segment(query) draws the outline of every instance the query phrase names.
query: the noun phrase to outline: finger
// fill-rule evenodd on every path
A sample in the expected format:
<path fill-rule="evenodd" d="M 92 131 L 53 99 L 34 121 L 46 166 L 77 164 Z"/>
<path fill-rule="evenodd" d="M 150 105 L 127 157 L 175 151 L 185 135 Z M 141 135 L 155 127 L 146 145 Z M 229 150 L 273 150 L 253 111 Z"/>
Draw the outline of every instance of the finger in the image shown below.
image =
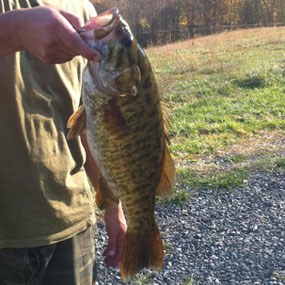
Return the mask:
<path fill-rule="evenodd" d="M 83 20 L 80 18 L 68 12 L 61 10 L 60 9 L 60 14 L 66 18 L 76 30 L 80 30 L 84 24 Z"/>
<path fill-rule="evenodd" d="M 53 53 L 60 56 L 58 57 L 67 57 L 72 58 L 78 55 L 77 53 L 65 47 L 65 44 L 59 39 L 57 40 L 61 42 L 57 44 L 59 45 L 54 49 Z"/>
<path fill-rule="evenodd" d="M 109 237 L 108 244 L 106 249 L 104 253 L 105 256 L 113 256 L 115 255 L 116 247 L 116 237 L 117 239 L 116 235 L 114 235 L 110 234 Z"/>
<path fill-rule="evenodd" d="M 108 243 L 107 248 L 104 253 L 105 259 L 104 257 L 104 261 L 107 267 L 114 267 L 114 259 L 116 255 L 116 237 L 115 235 L 111 235 L 110 234 Z"/>
<path fill-rule="evenodd" d="M 122 233 L 118 235 L 116 247 L 116 254 L 115 254 L 113 262 L 114 262 L 114 266 L 117 267 L 119 265 L 120 261 L 120 259 L 123 247 L 125 234 L 123 233 Z"/>
<path fill-rule="evenodd" d="M 88 45 L 80 36 L 72 26 L 66 19 L 62 24 L 58 24 L 55 28 L 55 31 L 54 31 L 61 40 L 68 48 L 76 53 L 76 54 L 81 55 L 86 58 L 90 60 L 99 61 L 100 56 L 98 52 L 90 47 Z"/>
<path fill-rule="evenodd" d="M 114 256 L 115 254 L 115 252 L 113 250 L 105 249 L 103 253 L 103 256 L 107 256 L 105 257 L 110 256 Z"/>
<path fill-rule="evenodd" d="M 105 260 L 104 261 L 108 268 L 109 267 L 118 267 L 120 262 L 120 255 L 116 254 L 117 255 L 105 257 Z"/>
<path fill-rule="evenodd" d="M 115 251 L 106 249 L 104 253 L 105 259 L 105 264 L 109 267 L 116 267 L 119 265 L 120 261 L 121 254 L 123 246 L 125 234 L 125 232 L 122 232 L 117 235 L 117 237 L 115 247 Z"/>
<path fill-rule="evenodd" d="M 107 267 L 117 267 L 115 260 L 115 257 L 113 256 L 107 256 L 104 258 L 104 262 Z"/>
<path fill-rule="evenodd" d="M 43 56 L 42 59 L 44 63 L 51 64 L 59 64 L 67 62 L 71 60 L 72 60 L 75 55 L 75 54 L 72 53 L 61 48 L 57 47 L 55 47 L 52 53 L 48 53 Z"/>
<path fill-rule="evenodd" d="M 115 260 L 115 256 L 116 256 L 114 251 L 107 251 L 105 255 L 104 262 L 105 263 L 107 267 L 116 267 L 116 265 L 114 261 Z"/>
<path fill-rule="evenodd" d="M 65 63 L 71 60 L 72 60 L 73 56 L 71 57 L 64 57 L 56 58 L 55 61 L 56 64 L 60 64 Z"/>
<path fill-rule="evenodd" d="M 41 61 L 46 64 L 62 64 L 67 62 L 69 61 L 74 57 L 58 57 L 54 58 L 44 59 Z"/>

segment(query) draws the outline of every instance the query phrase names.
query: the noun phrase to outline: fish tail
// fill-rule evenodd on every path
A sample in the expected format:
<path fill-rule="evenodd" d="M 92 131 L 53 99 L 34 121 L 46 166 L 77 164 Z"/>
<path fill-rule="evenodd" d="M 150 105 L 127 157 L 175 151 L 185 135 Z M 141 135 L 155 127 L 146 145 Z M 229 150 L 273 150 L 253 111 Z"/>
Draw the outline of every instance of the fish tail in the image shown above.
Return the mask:
<path fill-rule="evenodd" d="M 153 230 L 144 235 L 130 232 L 127 231 L 121 256 L 120 265 L 120 269 L 121 275 L 123 282 L 127 281 L 135 274 L 139 271 L 144 268 L 149 268 L 159 270 L 161 270 L 163 265 L 163 245 L 159 230 L 157 224 L 155 223 Z"/>

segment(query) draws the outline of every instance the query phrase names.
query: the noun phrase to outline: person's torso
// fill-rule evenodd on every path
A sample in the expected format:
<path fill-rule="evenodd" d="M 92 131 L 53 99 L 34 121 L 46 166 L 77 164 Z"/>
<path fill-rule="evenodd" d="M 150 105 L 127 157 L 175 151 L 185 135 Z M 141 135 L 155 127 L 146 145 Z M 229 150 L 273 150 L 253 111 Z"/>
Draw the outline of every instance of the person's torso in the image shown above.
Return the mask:
<path fill-rule="evenodd" d="M 69 237 L 84 229 L 93 218 L 92 200 L 84 167 L 85 153 L 79 138 L 72 140 L 66 140 L 67 129 L 66 124 L 68 118 L 79 105 L 82 81 L 82 72 L 87 62 L 81 57 L 76 57 L 71 61 L 65 64 L 51 65 L 43 64 L 27 51 L 22 51 L 11 55 L 0 58 L 0 193 L 0 247 L 27 247 L 52 243 Z M 0 0 L 0 12 L 3 13 L 13 9 L 34 7 L 38 5 L 50 5 L 64 10 L 84 18 L 88 18 L 87 1 L 4 1 Z"/>

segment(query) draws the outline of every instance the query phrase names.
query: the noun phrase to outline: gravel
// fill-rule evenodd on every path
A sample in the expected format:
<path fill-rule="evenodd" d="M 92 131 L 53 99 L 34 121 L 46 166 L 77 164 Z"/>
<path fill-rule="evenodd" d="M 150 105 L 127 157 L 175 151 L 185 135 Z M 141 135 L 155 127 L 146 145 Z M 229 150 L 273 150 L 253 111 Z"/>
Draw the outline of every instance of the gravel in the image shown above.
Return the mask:
<path fill-rule="evenodd" d="M 285 284 L 285 174 L 280 172 L 264 172 L 256 171 L 250 174 L 246 186 L 229 192 L 225 190 L 203 190 L 194 192 L 190 200 L 182 204 L 168 203 L 161 204 L 156 207 L 156 215 L 164 242 L 165 248 L 164 268 L 161 272 L 145 270 L 130 282 L 124 284 L 167 284 L 196 285 L 221 284 L 278 285 Z M 122 284 L 118 270 L 105 268 L 101 254 L 106 246 L 107 239 L 104 227 L 99 224 L 96 240 L 97 251 L 98 280 L 96 284 Z"/>

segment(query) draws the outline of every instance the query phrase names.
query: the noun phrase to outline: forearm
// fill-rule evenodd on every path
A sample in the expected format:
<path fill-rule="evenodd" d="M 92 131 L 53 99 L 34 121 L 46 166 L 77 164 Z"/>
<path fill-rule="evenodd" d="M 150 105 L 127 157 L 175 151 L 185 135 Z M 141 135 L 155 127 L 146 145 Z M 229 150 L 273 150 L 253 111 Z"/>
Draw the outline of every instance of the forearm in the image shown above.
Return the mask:
<path fill-rule="evenodd" d="M 2 14 L 0 14 L 0 27 L 2 27 L 0 30 L 0 56 L 2 56 L 10 54 L 20 50 L 23 49 L 19 35 L 19 31 L 21 27 L 21 22 L 23 17 L 23 13 L 24 13 L 26 9 L 20 9 L 12 11 Z"/>
<path fill-rule="evenodd" d="M 92 156 L 87 142 L 86 135 L 85 133 L 81 135 L 81 137 L 82 143 L 85 149 L 86 153 L 86 161 L 84 166 L 85 168 L 85 170 L 92 184 L 95 189 L 96 190 L 98 186 L 99 178 L 99 170 L 97 166 L 95 161 Z"/>

